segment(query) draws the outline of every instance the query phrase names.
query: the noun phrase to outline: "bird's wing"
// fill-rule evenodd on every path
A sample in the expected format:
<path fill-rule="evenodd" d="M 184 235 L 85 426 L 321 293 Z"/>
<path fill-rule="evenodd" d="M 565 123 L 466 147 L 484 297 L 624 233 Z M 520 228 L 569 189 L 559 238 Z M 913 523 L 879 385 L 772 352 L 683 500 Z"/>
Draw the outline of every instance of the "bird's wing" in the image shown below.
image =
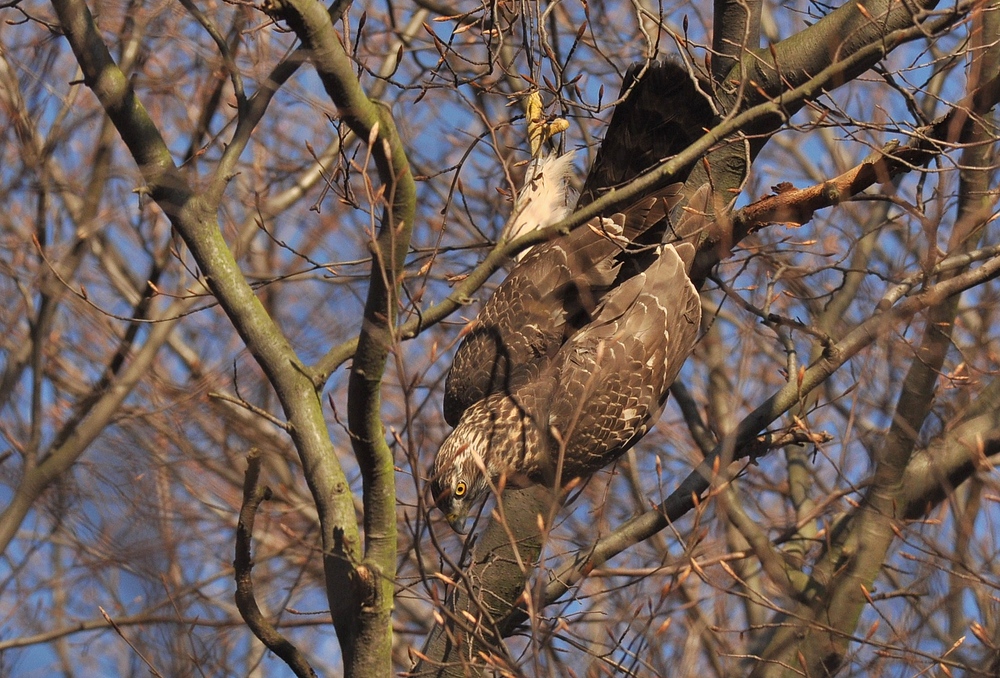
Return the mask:
<path fill-rule="evenodd" d="M 446 421 L 454 426 L 468 407 L 492 393 L 511 392 L 538 372 L 555 353 L 574 329 L 589 323 L 600 298 L 615 279 L 618 266 L 613 257 L 624 247 L 621 240 L 622 220 L 620 216 L 618 221 L 597 219 L 556 240 L 536 246 L 511 272 L 484 305 L 475 321 L 468 326 L 466 335 L 457 352 L 445 385 L 444 410 Z"/>
<path fill-rule="evenodd" d="M 622 187 L 666 159 L 677 154 L 703 135 L 705 127 L 711 125 L 714 114 L 711 104 L 683 65 L 672 61 L 633 64 L 627 71 L 619 97 L 626 97 L 615 109 L 606 134 L 580 194 L 577 207 L 585 206 L 610 190 Z M 683 182 L 683 175 L 675 180 Z"/>
<path fill-rule="evenodd" d="M 536 461 L 553 469 L 558 458 L 562 456 L 562 479 L 587 475 L 610 463 L 641 438 L 652 426 L 662 410 L 670 386 L 696 343 L 701 313 L 700 299 L 688 276 L 687 269 L 693 256 L 693 246 L 664 246 L 659 257 L 648 270 L 628 280 L 611 292 L 593 322 L 575 335 L 562 349 L 552 365 L 558 370 L 558 387 L 554 389 L 548 416 L 548 431 L 553 439 L 548 453 L 556 458 Z"/>
<path fill-rule="evenodd" d="M 490 394 L 503 391 L 509 393 L 534 375 L 541 373 L 572 332 L 589 323 L 604 294 L 615 284 L 617 270 L 622 269 L 621 281 L 649 264 L 643 256 L 618 258 L 622 245 L 597 233 L 596 219 L 589 228 L 583 227 L 550 242 L 535 246 L 512 270 L 467 329 L 445 384 L 444 419 L 454 426 L 468 407 Z M 629 95 L 616 107 L 601 150 L 589 175 L 577 206 L 586 205 L 608 190 L 619 187 L 660 162 L 684 149 L 711 119 L 711 107 L 682 66 L 669 62 L 633 66 L 628 72 L 623 92 Z M 639 245 L 657 244 L 667 224 L 667 215 L 679 198 L 678 185 L 670 185 L 610 216 L 620 225 L 629 241 L 650 233 Z"/>

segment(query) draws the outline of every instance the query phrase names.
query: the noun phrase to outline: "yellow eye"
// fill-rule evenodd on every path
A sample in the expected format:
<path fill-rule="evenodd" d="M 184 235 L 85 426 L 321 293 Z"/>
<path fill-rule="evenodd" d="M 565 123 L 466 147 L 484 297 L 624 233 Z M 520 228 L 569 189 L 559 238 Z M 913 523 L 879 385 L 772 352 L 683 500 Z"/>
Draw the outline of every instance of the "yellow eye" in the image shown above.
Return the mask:
<path fill-rule="evenodd" d="M 454 491 L 454 496 L 457 498 L 461 498 L 466 494 L 467 490 L 467 485 L 465 481 L 459 481 L 456 485 Z"/>

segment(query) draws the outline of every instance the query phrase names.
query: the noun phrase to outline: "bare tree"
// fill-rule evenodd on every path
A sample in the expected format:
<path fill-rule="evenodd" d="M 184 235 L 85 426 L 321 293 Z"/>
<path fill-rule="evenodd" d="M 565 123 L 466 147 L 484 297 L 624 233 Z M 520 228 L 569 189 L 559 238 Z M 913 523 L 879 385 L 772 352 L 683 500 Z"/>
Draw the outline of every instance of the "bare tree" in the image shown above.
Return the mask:
<path fill-rule="evenodd" d="M 480 675 L 996 675 L 1000 668 L 998 491 L 990 469 L 1000 446 L 998 355 L 1000 248 L 996 243 L 1000 12 L 994 0 L 782 4 L 732 1 L 700 6 L 630 2 L 321 4 L 299 0 L 165 3 L 9 0 L 0 4 L 0 234 L 0 431 L 1 673 L 84 675 Z M 561 494 L 530 487 L 491 499 L 468 540 L 454 534 L 429 503 L 427 471 L 447 428 L 440 414 L 441 386 L 460 333 L 515 252 L 566 231 L 679 177 L 686 177 L 679 213 L 698 213 L 705 221 L 696 268 L 704 308 L 702 335 L 654 432 L 616 464 Z M 498 238 L 529 157 L 522 98 L 539 90 L 551 114 L 571 122 L 562 139 L 581 178 L 592 162 L 627 66 L 659 58 L 683 64 L 715 108 L 688 148 L 554 226 L 508 242 Z"/>

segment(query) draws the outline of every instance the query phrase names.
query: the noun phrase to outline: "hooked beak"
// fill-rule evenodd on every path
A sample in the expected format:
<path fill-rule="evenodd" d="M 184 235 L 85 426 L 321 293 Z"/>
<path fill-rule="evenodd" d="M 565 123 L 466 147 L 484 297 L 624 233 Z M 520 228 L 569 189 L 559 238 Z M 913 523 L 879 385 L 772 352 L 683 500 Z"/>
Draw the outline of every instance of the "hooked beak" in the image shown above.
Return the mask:
<path fill-rule="evenodd" d="M 460 535 L 464 535 L 469 531 L 466 525 L 468 514 L 468 507 L 462 504 L 464 503 L 457 500 L 457 503 L 451 495 L 452 491 L 449 487 L 441 488 L 435 492 L 438 488 L 432 488 L 434 504 L 444 514 L 447 521 L 453 530 Z"/>
<path fill-rule="evenodd" d="M 467 522 L 467 514 L 463 513 L 456 513 L 448 513 L 446 517 L 449 524 L 455 532 L 461 535 L 465 535 L 468 531 Z"/>

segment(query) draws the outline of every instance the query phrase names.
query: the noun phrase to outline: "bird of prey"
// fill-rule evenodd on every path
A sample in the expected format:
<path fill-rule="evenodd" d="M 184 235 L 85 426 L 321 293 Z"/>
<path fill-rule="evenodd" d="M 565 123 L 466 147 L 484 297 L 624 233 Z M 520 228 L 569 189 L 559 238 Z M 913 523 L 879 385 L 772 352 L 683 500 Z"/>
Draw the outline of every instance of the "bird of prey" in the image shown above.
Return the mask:
<path fill-rule="evenodd" d="M 607 294 L 592 321 L 565 341 L 553 359 L 526 369 L 525 379 L 508 391 L 497 391 L 469 407 L 437 453 L 433 471 L 435 500 L 455 530 L 463 534 L 469 510 L 504 478 L 508 486 L 548 483 L 589 475 L 612 462 L 644 436 L 663 409 L 669 387 L 696 343 L 701 314 L 700 297 L 687 275 L 695 249 L 687 243 L 657 247 L 657 258 L 647 270 L 630 278 Z"/>
<path fill-rule="evenodd" d="M 591 474 L 620 456 L 645 434 L 663 408 L 668 388 L 695 344 L 701 303 L 689 276 L 694 253 L 693 245 L 676 241 L 692 232 L 693 219 L 670 220 L 670 210 L 678 200 L 680 183 L 656 187 L 652 193 L 613 214 L 604 214 L 566 235 L 532 248 L 514 267 L 470 325 L 446 381 L 444 409 L 446 421 L 456 427 L 439 449 L 432 472 L 432 494 L 454 529 L 462 533 L 469 509 L 503 478 L 507 485 L 560 482 Z M 687 147 L 712 118 L 712 108 L 683 67 L 669 63 L 635 66 L 627 72 L 620 103 L 576 205 L 582 207 Z M 557 209 L 567 182 L 545 175 L 546 167 L 565 169 L 549 157 L 534 165 L 543 178 L 541 194 L 534 186 L 533 201 Z M 539 224 L 552 223 L 546 210 L 537 210 Z M 660 245 L 668 228 L 674 244 Z"/>

